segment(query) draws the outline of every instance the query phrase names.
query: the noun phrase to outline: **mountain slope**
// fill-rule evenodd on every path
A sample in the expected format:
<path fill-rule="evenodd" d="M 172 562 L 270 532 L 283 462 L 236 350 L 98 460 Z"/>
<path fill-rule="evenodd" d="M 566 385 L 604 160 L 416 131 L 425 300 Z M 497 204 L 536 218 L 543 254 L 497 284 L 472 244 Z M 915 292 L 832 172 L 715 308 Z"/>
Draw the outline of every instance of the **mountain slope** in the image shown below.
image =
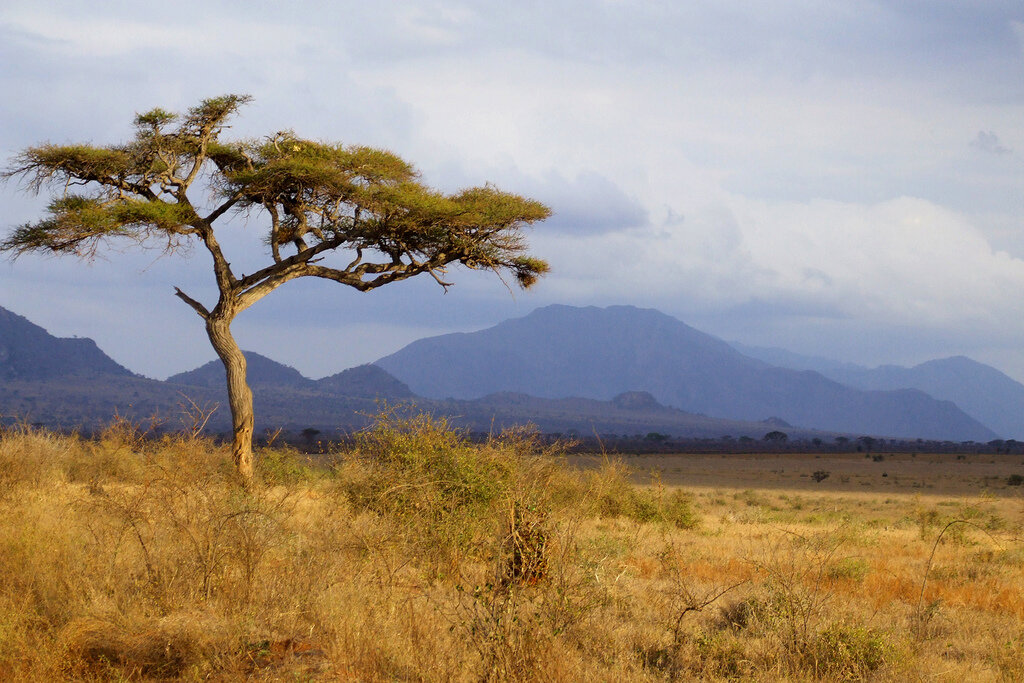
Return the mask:
<path fill-rule="evenodd" d="M 681 410 L 737 420 L 758 421 L 774 415 L 800 427 L 891 436 L 962 440 L 990 440 L 995 434 L 951 403 L 936 400 L 919 391 L 882 392 L 851 389 L 812 371 L 801 372 L 775 367 L 739 353 L 728 344 L 657 311 L 626 306 L 577 308 L 557 305 L 536 310 L 526 317 L 510 320 L 480 332 L 449 335 L 420 340 L 375 363 L 408 384 L 413 393 L 435 398 L 472 399 L 503 391 L 523 393 L 543 398 L 579 397 L 606 400 L 628 391 L 648 391 L 661 403 Z"/>
<path fill-rule="evenodd" d="M 842 368 L 824 373 L 836 380 L 853 387 L 884 390 L 896 388 L 916 388 L 936 398 L 953 401 L 967 413 L 1007 438 L 1024 439 L 1024 386 L 996 369 L 962 356 L 929 361 L 910 368 L 889 365 L 871 369 Z"/>
<path fill-rule="evenodd" d="M 823 437 L 829 441 L 836 435 L 792 427 L 771 420 L 755 422 L 723 419 L 691 414 L 661 405 L 648 392 L 627 392 L 607 401 L 582 398 L 547 399 L 511 392 L 501 392 L 472 400 L 420 401 L 416 405 L 435 414 L 448 416 L 453 423 L 477 431 L 494 432 L 514 425 L 531 424 L 546 433 L 573 433 L 580 436 L 646 434 L 652 432 L 663 433 L 674 437 L 718 439 L 725 435 L 736 437 L 751 437 L 759 441 L 770 431 L 783 427 L 790 438 L 807 440 Z"/>
<path fill-rule="evenodd" d="M 311 388 L 314 383 L 293 368 L 282 364 L 254 352 L 244 351 L 247 364 L 247 378 L 251 387 L 263 386 L 299 388 Z M 171 376 L 166 381 L 172 384 L 222 389 L 226 386 L 226 372 L 221 360 L 213 360 L 196 369 Z"/>
<path fill-rule="evenodd" d="M 415 396 L 406 384 L 394 377 L 378 366 L 366 364 L 354 367 L 316 381 L 315 385 L 318 390 L 334 395 L 393 400 L 409 399 Z"/>
<path fill-rule="evenodd" d="M 46 330 L 23 317 L 0 307 L 0 380 L 38 380 L 59 377 L 80 377 L 99 376 L 132 377 L 133 373 L 121 366 L 100 350 L 93 340 L 85 338 L 66 339 L 52 336 Z"/>
<path fill-rule="evenodd" d="M 745 354 L 776 365 L 796 369 L 812 369 L 842 384 L 864 390 L 918 389 L 938 399 L 952 401 L 965 412 L 1004 437 L 1024 440 L 1024 385 L 992 367 L 963 356 L 932 360 L 912 367 L 887 365 L 871 368 L 814 356 L 806 356 L 774 348 L 751 347 L 733 343 L 733 346 Z"/>

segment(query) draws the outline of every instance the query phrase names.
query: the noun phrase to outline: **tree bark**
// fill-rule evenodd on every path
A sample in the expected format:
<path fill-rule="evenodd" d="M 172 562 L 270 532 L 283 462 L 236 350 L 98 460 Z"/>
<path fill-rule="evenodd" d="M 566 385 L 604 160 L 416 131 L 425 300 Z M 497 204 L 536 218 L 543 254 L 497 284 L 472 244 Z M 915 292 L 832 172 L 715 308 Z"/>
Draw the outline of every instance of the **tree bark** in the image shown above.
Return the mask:
<path fill-rule="evenodd" d="M 253 403 L 253 395 L 246 378 L 247 366 L 244 355 L 230 332 L 230 324 L 233 316 L 211 316 L 206 319 L 206 327 L 211 343 L 226 369 L 228 397 L 232 418 L 233 436 L 232 453 L 235 466 L 237 471 L 247 485 L 251 484 L 254 476 L 253 453 L 254 414 Z"/>

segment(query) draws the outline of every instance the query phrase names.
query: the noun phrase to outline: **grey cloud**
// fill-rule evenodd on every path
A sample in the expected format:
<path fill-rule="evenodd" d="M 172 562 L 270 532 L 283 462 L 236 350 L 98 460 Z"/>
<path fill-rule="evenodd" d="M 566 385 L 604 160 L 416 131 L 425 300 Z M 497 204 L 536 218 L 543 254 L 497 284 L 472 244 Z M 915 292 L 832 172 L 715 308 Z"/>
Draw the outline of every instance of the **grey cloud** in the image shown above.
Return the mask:
<path fill-rule="evenodd" d="M 553 216 L 548 222 L 547 228 L 573 234 L 596 234 L 643 226 L 649 223 L 648 213 L 636 199 L 628 196 L 614 183 L 599 174 L 591 172 L 581 174 L 570 180 L 552 171 L 530 191 L 532 196 L 548 204 L 553 209 Z"/>
<path fill-rule="evenodd" d="M 1002 143 L 997 135 L 991 131 L 979 131 L 976 137 L 970 142 L 970 146 L 975 149 L 984 152 L 999 155 L 1008 154 L 1013 151 Z"/>
<path fill-rule="evenodd" d="M 972 96 L 1024 98 L 1024 67 L 1012 22 L 1024 20 L 1024 9 L 1017 0 L 969 3 L 935 0 L 887 0 L 869 3 L 751 3 L 740 0 L 723 0 L 713 3 L 598 3 L 587 0 L 516 4 L 502 10 L 482 0 L 445 3 L 462 11 L 456 22 L 437 12 L 422 12 L 423 26 L 451 32 L 453 40 L 432 45 L 407 39 L 383 59 L 420 59 L 426 56 L 508 49 L 559 60 L 608 65 L 613 68 L 623 65 L 698 70 L 711 65 L 745 65 L 762 74 L 783 74 L 798 81 L 816 76 L 885 78 L 911 78 L 925 82 L 957 82 L 950 92 L 954 97 Z M 377 21 L 355 39 L 363 43 L 374 42 L 385 25 Z M 356 49 L 368 60 L 382 58 L 378 50 Z"/>

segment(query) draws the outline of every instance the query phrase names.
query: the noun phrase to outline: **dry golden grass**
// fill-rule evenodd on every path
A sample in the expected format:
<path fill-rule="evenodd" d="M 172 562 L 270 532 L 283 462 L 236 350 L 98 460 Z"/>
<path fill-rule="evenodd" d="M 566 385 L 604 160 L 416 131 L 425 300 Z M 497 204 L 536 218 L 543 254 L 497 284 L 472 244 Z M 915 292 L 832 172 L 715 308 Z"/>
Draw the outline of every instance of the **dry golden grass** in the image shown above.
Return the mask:
<path fill-rule="evenodd" d="M 261 485 L 248 492 L 233 479 L 225 451 L 201 439 L 174 437 L 147 442 L 129 425 L 119 424 L 95 441 L 21 428 L 0 434 L 0 677 L 4 680 L 626 680 L 1024 680 L 1024 505 L 1016 489 L 960 488 L 955 494 L 937 495 L 920 473 L 904 488 L 877 490 L 833 475 L 820 485 L 789 486 L 761 472 L 762 488 L 729 483 L 756 479 L 751 468 L 819 470 L 821 461 L 756 464 L 714 473 L 706 463 L 664 460 L 660 479 L 638 486 L 653 461 L 573 467 L 523 434 L 506 435 L 483 445 L 470 445 L 443 423 L 388 414 L 352 449 L 325 465 L 282 449 L 261 452 Z M 705 468 L 700 487 L 666 486 L 676 466 Z"/>

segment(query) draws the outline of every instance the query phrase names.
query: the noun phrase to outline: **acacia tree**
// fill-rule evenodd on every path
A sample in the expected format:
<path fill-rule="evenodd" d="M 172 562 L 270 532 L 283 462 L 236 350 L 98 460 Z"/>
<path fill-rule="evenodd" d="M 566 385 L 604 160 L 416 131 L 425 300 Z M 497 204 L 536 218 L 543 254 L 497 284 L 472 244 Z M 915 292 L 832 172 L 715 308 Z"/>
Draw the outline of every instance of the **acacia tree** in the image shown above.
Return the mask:
<path fill-rule="evenodd" d="M 31 192 L 58 186 L 43 219 L 13 229 L 0 244 L 0 250 L 18 255 L 29 252 L 68 254 L 91 260 L 108 240 L 127 239 L 142 245 L 156 239 L 168 254 L 198 242 L 210 255 L 219 298 L 211 308 L 176 287 L 175 294 L 202 318 L 211 343 L 224 365 L 233 427 L 233 458 L 239 474 L 248 482 L 253 476 L 252 442 L 254 419 L 252 394 L 246 379 L 246 360 L 231 332 L 231 322 L 242 311 L 284 283 L 300 277 L 322 278 L 365 291 L 422 274 L 430 275 L 442 288 L 448 289 L 447 270 L 452 264 L 510 274 L 520 287 L 529 287 L 549 268 L 545 262 L 529 256 L 521 228 L 548 217 L 551 211 L 541 203 L 485 185 L 447 195 L 423 185 L 415 168 L 391 152 L 373 148 L 307 140 L 285 131 L 259 140 L 221 141 L 228 119 L 251 98 L 229 95 L 206 100 L 181 116 L 158 108 L 135 117 L 135 138 L 121 145 L 45 144 L 27 148 L 14 158 L 3 177 L 24 179 Z M 236 274 L 217 241 L 218 228 L 232 212 L 257 212 L 264 216 L 262 236 L 269 252 L 266 266 L 250 274 Z"/>

